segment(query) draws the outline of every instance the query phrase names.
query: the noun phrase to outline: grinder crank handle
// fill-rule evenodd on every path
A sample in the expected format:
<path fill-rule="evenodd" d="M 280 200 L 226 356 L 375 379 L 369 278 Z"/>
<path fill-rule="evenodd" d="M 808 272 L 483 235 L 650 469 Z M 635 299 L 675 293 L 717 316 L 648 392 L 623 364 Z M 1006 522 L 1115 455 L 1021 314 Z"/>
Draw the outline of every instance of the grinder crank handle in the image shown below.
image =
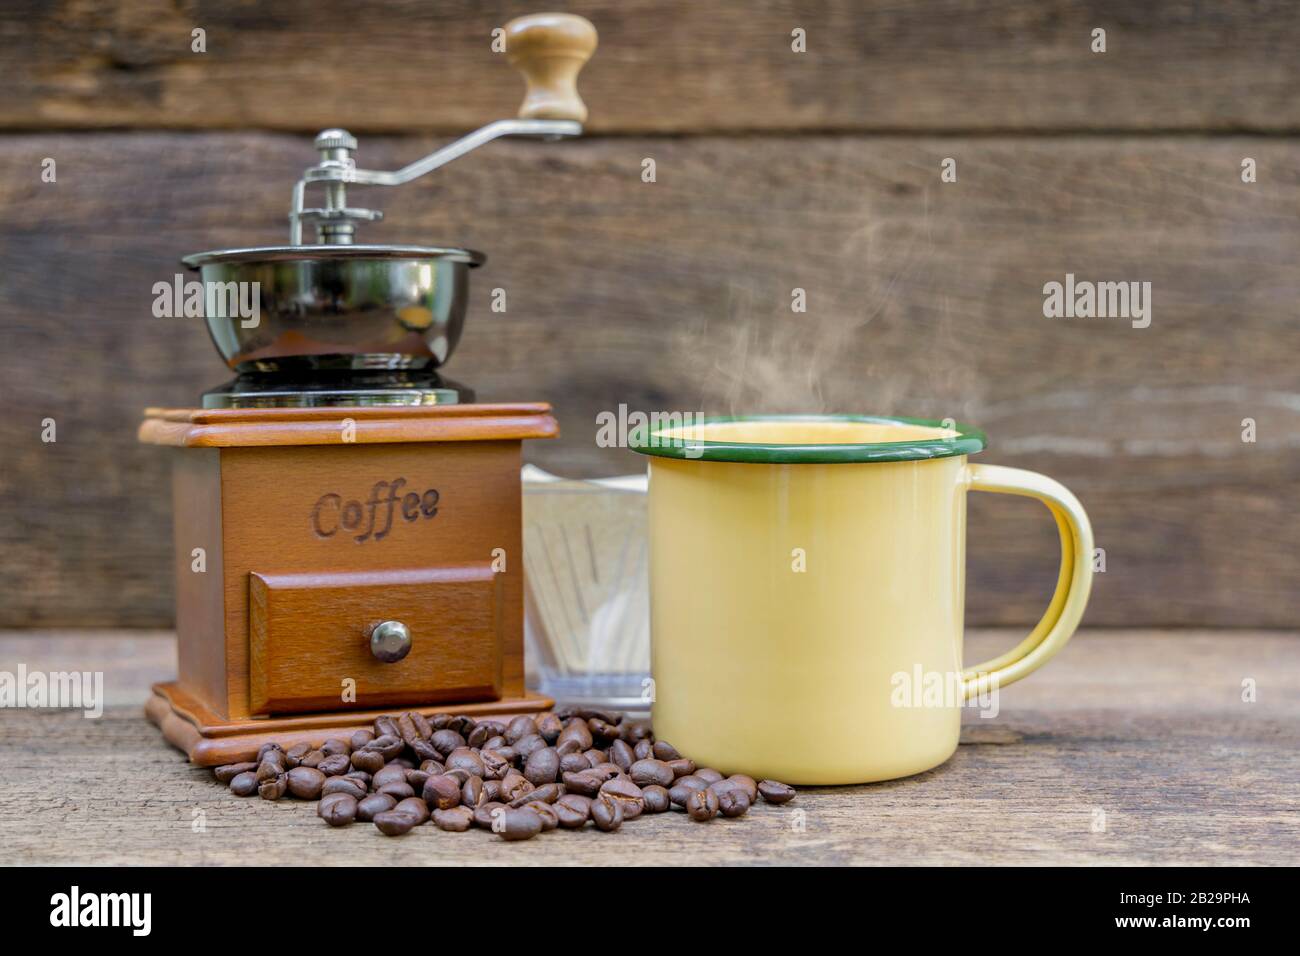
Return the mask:
<path fill-rule="evenodd" d="M 588 111 L 576 88 L 577 75 L 596 49 L 597 33 L 593 25 L 582 16 L 560 13 L 543 13 L 518 17 L 505 25 L 505 50 L 508 61 L 524 75 L 527 91 L 517 117 L 527 120 L 564 120 L 582 123 L 587 119 Z"/>

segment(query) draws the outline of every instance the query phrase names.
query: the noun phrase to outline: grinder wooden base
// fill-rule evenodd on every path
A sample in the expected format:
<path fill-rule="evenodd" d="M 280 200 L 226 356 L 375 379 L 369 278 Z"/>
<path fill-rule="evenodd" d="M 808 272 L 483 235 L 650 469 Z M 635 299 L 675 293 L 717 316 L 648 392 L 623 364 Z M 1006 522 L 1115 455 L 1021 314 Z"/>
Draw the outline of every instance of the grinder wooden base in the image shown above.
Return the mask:
<path fill-rule="evenodd" d="M 527 692 L 524 697 L 485 702 L 344 712 L 334 712 L 224 721 L 186 693 L 177 682 L 154 684 L 152 695 L 145 706 L 145 716 L 160 728 L 166 741 L 187 755 L 192 763 L 201 766 L 216 766 L 253 760 L 262 744 L 272 742 L 288 747 L 303 741 L 317 746 L 330 737 L 347 738 L 355 730 L 370 729 L 374 718 L 404 710 L 416 711 L 430 717 L 438 713 L 453 713 L 479 717 L 509 717 L 547 711 L 555 705 L 553 699 Z"/>

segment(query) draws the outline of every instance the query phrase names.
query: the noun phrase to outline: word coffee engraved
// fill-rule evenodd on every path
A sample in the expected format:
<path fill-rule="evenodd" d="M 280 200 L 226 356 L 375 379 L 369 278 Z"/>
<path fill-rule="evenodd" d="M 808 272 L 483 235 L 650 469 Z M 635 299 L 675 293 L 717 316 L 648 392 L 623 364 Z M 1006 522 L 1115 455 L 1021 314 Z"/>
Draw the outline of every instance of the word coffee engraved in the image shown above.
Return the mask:
<path fill-rule="evenodd" d="M 424 519 L 431 519 L 437 515 L 440 496 L 438 490 L 431 488 L 421 492 L 409 491 L 399 496 L 402 488 L 407 485 L 406 479 L 399 477 L 390 482 L 381 480 L 373 486 L 369 497 L 364 503 L 356 499 L 344 500 L 342 495 L 335 493 L 323 494 L 316 502 L 311 513 L 312 527 L 319 538 L 330 538 L 341 531 L 352 533 L 355 541 L 361 543 L 369 539 L 380 540 L 387 536 L 393 528 L 395 516 L 399 512 L 404 521 L 411 523 Z M 377 526 L 382 519 L 382 528 Z"/>

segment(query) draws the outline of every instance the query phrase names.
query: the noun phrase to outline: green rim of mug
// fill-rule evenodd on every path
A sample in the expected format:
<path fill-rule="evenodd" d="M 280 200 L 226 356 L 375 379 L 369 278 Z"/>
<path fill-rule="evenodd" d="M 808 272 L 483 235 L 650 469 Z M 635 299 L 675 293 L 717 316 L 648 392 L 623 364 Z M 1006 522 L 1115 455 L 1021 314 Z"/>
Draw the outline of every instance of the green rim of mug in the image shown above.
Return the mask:
<path fill-rule="evenodd" d="M 696 461 L 712 461 L 769 464 L 816 464 L 915 461 L 968 455 L 982 451 L 987 445 L 986 435 L 978 429 L 956 422 L 905 417 L 839 414 L 835 415 L 750 415 L 710 417 L 702 420 L 701 425 L 732 422 L 840 422 L 934 427 L 957 432 L 949 438 L 891 442 L 857 443 L 754 443 L 661 438 L 645 429 L 633 429 L 628 438 L 628 447 L 637 453 L 657 457 Z"/>

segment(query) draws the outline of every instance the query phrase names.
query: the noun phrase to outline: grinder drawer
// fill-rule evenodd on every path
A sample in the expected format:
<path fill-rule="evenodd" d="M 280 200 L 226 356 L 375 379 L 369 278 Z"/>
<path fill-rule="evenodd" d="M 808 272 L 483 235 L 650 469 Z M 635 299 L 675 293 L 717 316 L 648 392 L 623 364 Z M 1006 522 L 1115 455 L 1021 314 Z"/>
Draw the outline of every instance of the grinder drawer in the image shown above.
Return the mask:
<path fill-rule="evenodd" d="M 387 571 L 277 574 L 249 572 L 250 653 L 250 711 L 255 715 L 394 706 L 494 700 L 502 694 L 501 587 L 488 561 L 461 565 Z M 371 634 L 378 623 L 399 621 L 409 639 L 398 638 L 398 647 L 410 647 L 401 659 L 387 664 L 372 651 Z"/>

